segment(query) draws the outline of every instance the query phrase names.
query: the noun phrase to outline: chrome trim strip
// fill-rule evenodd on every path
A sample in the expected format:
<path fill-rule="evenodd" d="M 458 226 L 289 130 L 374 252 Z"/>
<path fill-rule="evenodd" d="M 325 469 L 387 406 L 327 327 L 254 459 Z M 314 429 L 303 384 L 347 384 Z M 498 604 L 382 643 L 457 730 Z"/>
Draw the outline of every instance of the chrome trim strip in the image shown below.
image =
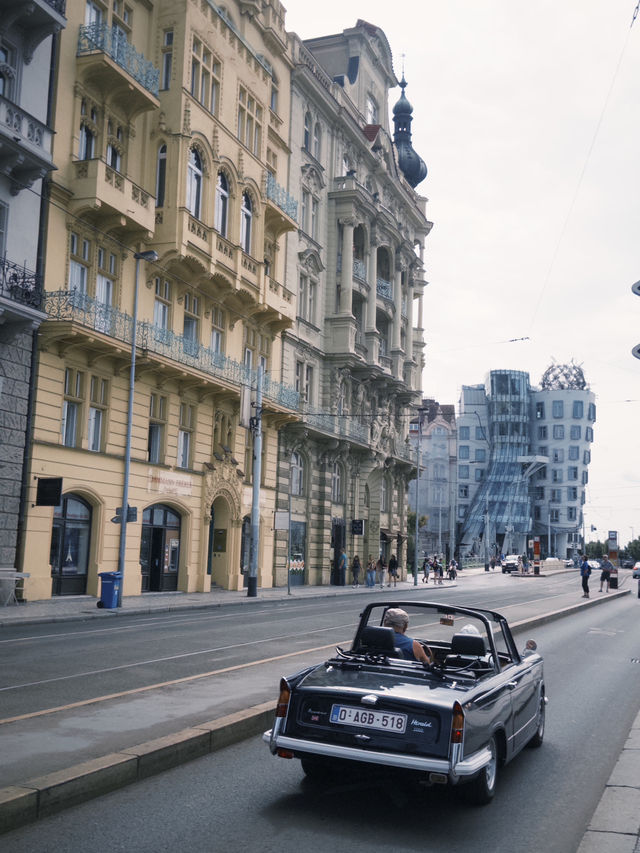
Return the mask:
<path fill-rule="evenodd" d="M 273 752 L 279 748 L 341 759 L 372 763 L 427 772 L 442 773 L 454 781 L 457 777 L 474 775 L 491 761 L 491 751 L 485 747 L 468 757 L 459 761 L 454 765 L 446 759 L 437 759 L 405 754 L 390 753 L 304 740 L 277 734 L 272 729 L 263 734 L 263 740 L 271 745 Z"/>

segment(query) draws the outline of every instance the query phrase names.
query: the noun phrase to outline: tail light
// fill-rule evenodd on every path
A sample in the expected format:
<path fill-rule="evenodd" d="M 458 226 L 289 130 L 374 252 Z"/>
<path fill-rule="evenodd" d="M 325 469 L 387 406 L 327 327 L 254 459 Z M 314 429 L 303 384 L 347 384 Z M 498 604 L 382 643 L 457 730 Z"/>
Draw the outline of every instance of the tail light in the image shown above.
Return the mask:
<path fill-rule="evenodd" d="M 280 691 L 278 701 L 276 708 L 276 717 L 284 718 L 287 714 L 291 693 L 290 688 L 286 679 L 282 678 L 280 682 Z"/>
<path fill-rule="evenodd" d="M 451 743 L 455 744 L 463 742 L 464 728 L 464 713 L 460 703 L 456 702 L 455 701 L 453 709 L 451 736 Z"/>

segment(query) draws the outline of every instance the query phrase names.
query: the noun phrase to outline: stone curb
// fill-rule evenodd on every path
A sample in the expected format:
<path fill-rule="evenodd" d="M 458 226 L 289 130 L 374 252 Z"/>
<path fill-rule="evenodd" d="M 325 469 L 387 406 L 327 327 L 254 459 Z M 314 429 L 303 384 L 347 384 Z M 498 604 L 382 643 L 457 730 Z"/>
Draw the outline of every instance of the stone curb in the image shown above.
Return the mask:
<path fill-rule="evenodd" d="M 174 734 L 159 738 L 28 781 L 22 784 L 0 789 L 0 833 L 9 831 L 78 804 L 223 748 L 244 739 L 261 733 L 271 726 L 275 705 L 272 700 L 242 711 L 188 728 Z M 511 623 L 512 630 L 520 631 L 550 622 L 589 606 L 593 606 L 630 594 L 630 590 L 611 593 L 605 598 L 597 598 L 539 616 Z M 581 853 L 590 853 L 591 848 L 581 848 Z M 620 848 L 620 853 L 626 853 L 626 848 Z"/>
<path fill-rule="evenodd" d="M 32 779 L 22 784 L 0 789 L 0 832 L 6 832 L 143 779 L 199 757 L 215 752 L 238 741 L 261 733 L 271 725 L 275 707 L 275 701 L 269 701 L 242 711 L 211 721 L 114 753 L 73 766 L 67 769 Z"/>

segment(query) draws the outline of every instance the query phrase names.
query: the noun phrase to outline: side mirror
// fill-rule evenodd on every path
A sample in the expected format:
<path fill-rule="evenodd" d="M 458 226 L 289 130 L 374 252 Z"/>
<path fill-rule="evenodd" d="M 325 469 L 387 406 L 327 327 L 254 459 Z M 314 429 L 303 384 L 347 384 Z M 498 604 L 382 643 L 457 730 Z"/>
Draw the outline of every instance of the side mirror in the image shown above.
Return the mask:
<path fill-rule="evenodd" d="M 537 643 L 533 639 L 529 639 L 526 643 L 523 653 L 523 658 L 531 654 L 537 650 Z"/>

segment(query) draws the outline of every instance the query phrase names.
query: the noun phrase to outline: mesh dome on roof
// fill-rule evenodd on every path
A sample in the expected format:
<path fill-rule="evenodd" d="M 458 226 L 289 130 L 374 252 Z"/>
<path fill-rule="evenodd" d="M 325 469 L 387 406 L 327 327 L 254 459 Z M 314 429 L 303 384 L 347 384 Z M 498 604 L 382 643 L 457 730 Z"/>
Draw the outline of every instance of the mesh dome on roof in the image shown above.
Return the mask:
<path fill-rule="evenodd" d="M 544 390 L 586 390 L 588 386 L 581 367 L 572 362 L 569 364 L 552 364 L 544 373 L 541 382 L 541 388 Z"/>

